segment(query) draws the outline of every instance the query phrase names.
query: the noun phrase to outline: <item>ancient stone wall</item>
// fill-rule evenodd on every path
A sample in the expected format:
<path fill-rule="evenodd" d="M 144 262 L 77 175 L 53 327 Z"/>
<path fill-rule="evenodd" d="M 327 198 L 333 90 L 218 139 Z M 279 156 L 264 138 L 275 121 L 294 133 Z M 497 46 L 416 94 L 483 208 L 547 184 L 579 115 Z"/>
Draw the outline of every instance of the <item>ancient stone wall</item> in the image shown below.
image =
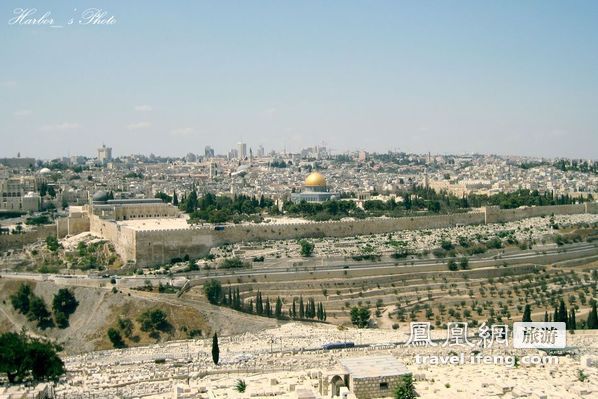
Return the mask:
<path fill-rule="evenodd" d="M 49 235 L 56 235 L 56 225 L 40 225 L 42 226 L 37 226 L 31 231 L 20 234 L 0 235 L 0 251 L 3 251 L 11 249 L 21 248 L 26 245 L 34 243 L 41 240 L 45 240 Z"/>
<path fill-rule="evenodd" d="M 106 220 L 94 215 L 90 215 L 90 232 L 93 234 L 106 239 L 110 241 L 114 244 L 116 252 L 120 255 L 124 262 L 132 261 L 136 261 L 136 231 L 132 229 L 120 225 L 112 221 Z"/>
<path fill-rule="evenodd" d="M 152 265 L 169 263 L 174 258 L 184 258 L 186 254 L 191 258 L 196 258 L 207 254 L 211 248 L 224 242 L 211 234 L 213 230 L 207 229 L 175 229 L 171 230 L 136 231 L 136 249 L 135 258 L 140 265 Z"/>
<path fill-rule="evenodd" d="M 140 265 L 151 265 L 167 263 L 174 258 L 183 258 L 186 254 L 193 258 L 208 254 L 209 248 L 226 243 L 230 243 L 285 239 L 292 239 L 325 237 L 341 237 L 358 235 L 381 234 L 403 230 L 430 229 L 452 227 L 459 225 L 472 225 L 488 223 L 498 223 L 519 220 L 530 217 L 547 216 L 553 214 L 565 214 L 598 213 L 598 203 L 563 205 L 514 209 L 500 209 L 496 207 L 486 207 L 480 212 L 459 213 L 448 215 L 392 218 L 374 218 L 361 220 L 316 222 L 284 224 L 224 225 L 217 229 L 213 226 L 195 226 L 191 228 L 164 230 L 145 230 L 135 231 L 137 246 L 134 257 Z"/>

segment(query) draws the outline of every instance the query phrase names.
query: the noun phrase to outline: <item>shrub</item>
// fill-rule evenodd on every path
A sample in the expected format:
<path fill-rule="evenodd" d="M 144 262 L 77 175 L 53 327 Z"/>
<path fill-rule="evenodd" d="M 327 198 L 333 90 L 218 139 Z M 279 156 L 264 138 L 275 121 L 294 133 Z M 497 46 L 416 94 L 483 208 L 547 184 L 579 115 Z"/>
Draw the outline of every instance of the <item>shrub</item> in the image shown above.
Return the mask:
<path fill-rule="evenodd" d="M 126 345 L 119 331 L 114 328 L 110 328 L 107 333 L 108 337 L 112 344 L 114 348 L 124 348 Z"/>
<path fill-rule="evenodd" d="M 456 261 L 454 259 L 450 259 L 447 264 L 450 271 L 457 271 L 458 269 L 458 267 Z"/>
<path fill-rule="evenodd" d="M 249 267 L 249 264 L 246 262 L 237 257 L 232 257 L 234 258 L 228 258 L 224 259 L 220 266 L 220 268 L 226 269 L 233 268 L 242 268 Z"/>

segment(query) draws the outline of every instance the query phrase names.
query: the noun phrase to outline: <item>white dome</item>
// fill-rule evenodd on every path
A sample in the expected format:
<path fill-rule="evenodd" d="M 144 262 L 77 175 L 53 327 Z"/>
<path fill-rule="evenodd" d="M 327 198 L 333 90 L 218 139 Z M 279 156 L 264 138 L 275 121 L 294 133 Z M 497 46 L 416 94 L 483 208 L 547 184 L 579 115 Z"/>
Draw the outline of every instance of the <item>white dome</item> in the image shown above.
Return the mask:
<path fill-rule="evenodd" d="M 38 172 L 41 174 L 47 174 L 51 173 L 51 170 L 47 168 L 43 168 Z"/>

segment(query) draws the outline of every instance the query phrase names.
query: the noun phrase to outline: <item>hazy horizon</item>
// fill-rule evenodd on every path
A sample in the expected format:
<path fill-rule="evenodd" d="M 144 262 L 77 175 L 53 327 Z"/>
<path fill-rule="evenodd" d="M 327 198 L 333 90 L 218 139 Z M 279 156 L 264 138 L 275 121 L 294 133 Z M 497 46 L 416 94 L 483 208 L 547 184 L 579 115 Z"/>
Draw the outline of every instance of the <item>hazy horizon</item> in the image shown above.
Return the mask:
<path fill-rule="evenodd" d="M 296 152 L 308 146 L 325 145 L 338 154 L 350 150 L 445 154 L 472 153 L 598 159 L 598 2 L 586 1 L 531 1 L 445 2 L 387 1 L 275 2 L 271 1 L 167 3 L 132 1 L 80 1 L 75 12 L 70 2 L 8 1 L 0 6 L 3 22 L 0 32 L 0 157 L 29 156 L 45 160 L 70 155 L 94 156 L 103 143 L 113 148 L 114 156 L 134 154 L 182 156 L 189 152 L 201 154 L 207 144 L 223 155 L 241 140 L 255 151 L 260 144 L 269 150 Z M 113 25 L 68 25 L 68 19 L 91 7 L 99 7 L 117 20 Z M 36 19 L 48 11 L 56 26 L 10 23 L 16 8 L 37 8 Z"/>

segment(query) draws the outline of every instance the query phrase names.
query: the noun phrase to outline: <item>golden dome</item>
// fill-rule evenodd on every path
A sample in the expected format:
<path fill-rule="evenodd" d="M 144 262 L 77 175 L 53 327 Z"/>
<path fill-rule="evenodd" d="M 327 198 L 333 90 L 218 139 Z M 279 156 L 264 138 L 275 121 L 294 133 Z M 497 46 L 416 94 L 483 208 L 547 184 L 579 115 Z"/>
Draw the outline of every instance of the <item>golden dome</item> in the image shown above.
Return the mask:
<path fill-rule="evenodd" d="M 305 179 L 304 186 L 309 187 L 325 187 L 326 185 L 326 180 L 324 176 L 318 172 L 313 172 Z"/>

